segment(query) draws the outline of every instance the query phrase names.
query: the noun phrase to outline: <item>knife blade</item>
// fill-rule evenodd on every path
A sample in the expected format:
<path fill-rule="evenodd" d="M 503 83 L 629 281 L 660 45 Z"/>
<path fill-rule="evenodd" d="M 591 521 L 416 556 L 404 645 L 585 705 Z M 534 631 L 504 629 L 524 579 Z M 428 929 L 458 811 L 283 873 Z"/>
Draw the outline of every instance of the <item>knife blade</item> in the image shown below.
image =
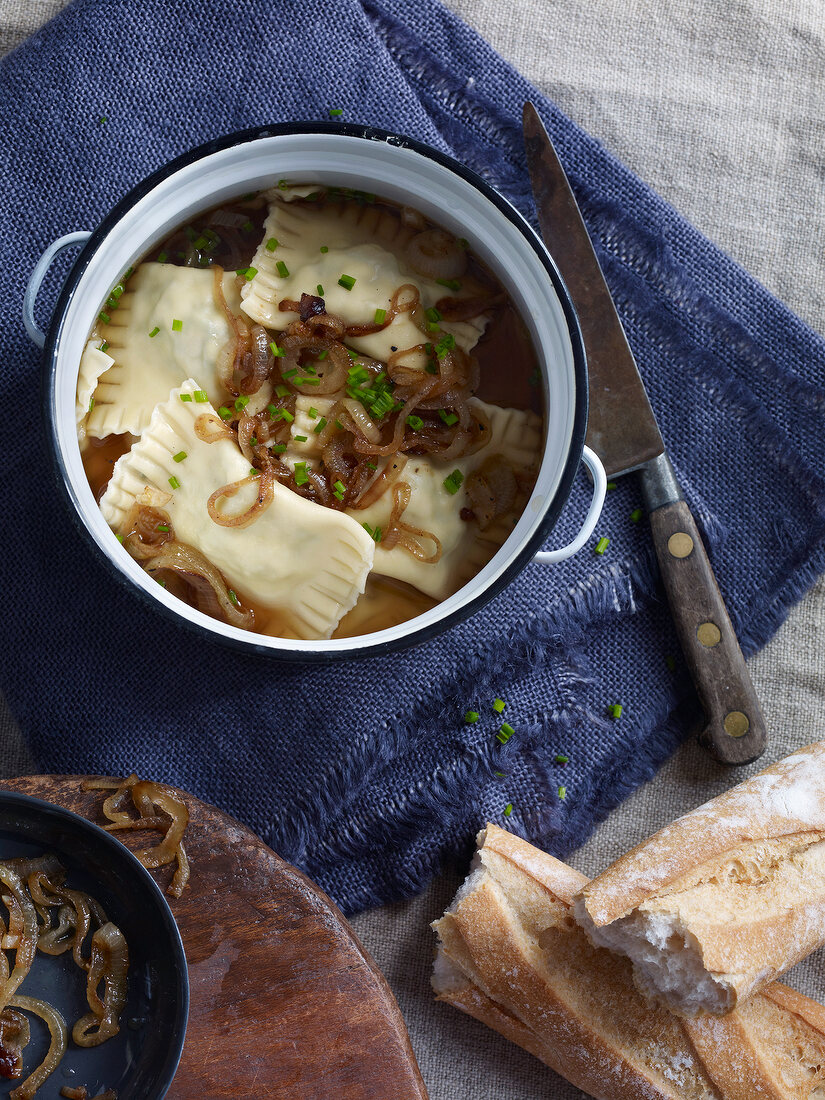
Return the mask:
<path fill-rule="evenodd" d="M 587 443 L 600 457 L 610 478 L 638 470 L 657 557 L 679 640 L 706 717 L 706 724 L 699 736 L 700 742 L 719 762 L 742 765 L 756 759 L 766 748 L 766 727 L 761 708 L 701 537 L 678 483 L 631 350 L 567 176 L 535 107 L 529 102 L 524 105 L 523 124 L 527 161 L 542 237 L 571 295 L 581 328 L 588 367 L 589 409 Z"/>

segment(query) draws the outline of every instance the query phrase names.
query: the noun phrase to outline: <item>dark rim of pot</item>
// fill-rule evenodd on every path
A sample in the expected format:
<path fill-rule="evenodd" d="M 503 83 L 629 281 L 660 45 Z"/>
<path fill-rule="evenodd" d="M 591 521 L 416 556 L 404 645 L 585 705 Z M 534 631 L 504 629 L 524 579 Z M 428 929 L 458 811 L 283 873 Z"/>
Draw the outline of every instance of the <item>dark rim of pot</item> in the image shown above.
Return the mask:
<path fill-rule="evenodd" d="M 249 128 L 203 144 L 173 159 L 134 187 L 94 229 L 66 280 L 55 307 L 45 347 L 47 367 L 43 395 L 43 408 L 56 478 L 70 506 L 72 517 L 83 537 L 94 546 L 97 555 L 103 557 L 117 581 L 171 621 L 239 651 L 287 661 L 312 663 L 377 656 L 417 646 L 461 622 L 498 595 L 532 559 L 554 526 L 568 498 L 581 460 L 587 424 L 588 402 L 586 358 L 579 324 L 567 287 L 543 243 L 521 213 L 480 176 L 451 157 L 415 139 L 375 128 L 342 123 L 297 123 Z M 101 549 L 83 520 L 82 507 L 69 481 L 58 443 L 55 396 L 57 351 L 62 335 L 67 310 L 78 284 L 95 252 L 119 220 L 144 196 L 174 173 L 212 154 L 264 138 L 301 135 L 339 135 L 387 144 L 411 150 L 445 167 L 480 191 L 520 232 L 544 266 L 562 306 L 572 347 L 574 374 L 574 418 L 569 450 L 556 493 L 546 509 L 541 523 L 502 573 L 471 599 L 437 622 L 411 630 L 401 638 L 347 649 L 292 652 L 259 644 L 253 631 L 243 640 L 225 635 L 187 619 L 134 584 Z"/>
<path fill-rule="evenodd" d="M 156 1090 L 153 1095 L 158 1098 L 165 1096 L 176 1074 L 182 1054 L 187 1027 L 190 1001 L 190 990 L 187 961 L 180 931 L 164 894 L 149 872 L 126 846 L 95 823 L 63 807 L 36 797 L 13 791 L 0 791 L 0 810 L 20 811 L 30 818 L 48 818 L 64 822 L 71 828 L 91 836 L 108 852 L 107 858 L 116 866 L 120 865 L 131 878 L 139 879 L 152 898 L 163 925 L 174 961 L 177 1001 L 174 1024 L 167 1053 L 160 1071 Z M 13 825 L 8 825 L 9 831 L 13 831 Z"/>

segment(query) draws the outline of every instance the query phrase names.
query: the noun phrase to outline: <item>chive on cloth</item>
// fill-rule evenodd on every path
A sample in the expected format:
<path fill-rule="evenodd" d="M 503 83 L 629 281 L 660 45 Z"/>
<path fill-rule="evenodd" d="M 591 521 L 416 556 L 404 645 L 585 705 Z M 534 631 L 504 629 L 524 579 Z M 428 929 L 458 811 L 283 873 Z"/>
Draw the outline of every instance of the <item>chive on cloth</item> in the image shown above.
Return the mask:
<path fill-rule="evenodd" d="M 138 773 L 181 786 L 235 814 L 320 883 L 349 912 L 419 891 L 447 853 L 463 850 L 485 819 L 500 822 L 562 856 L 681 743 L 697 717 L 697 706 L 661 592 L 645 520 L 632 522 L 641 501 L 634 478 L 622 479 L 610 494 L 593 544 L 571 561 L 551 568 L 533 565 L 471 620 L 404 654 L 324 667 L 288 666 L 236 654 L 162 621 L 118 585 L 81 542 L 53 480 L 39 419 L 39 354 L 27 341 L 20 319 L 24 285 L 37 256 L 51 240 L 71 230 L 91 228 L 131 187 L 170 158 L 213 137 L 259 124 L 338 117 L 411 134 L 474 168 L 532 218 L 519 123 L 524 98 L 537 102 L 574 185 L 692 510 L 701 526 L 744 651 L 761 647 L 825 565 L 825 493 L 821 452 L 825 432 L 825 348 L 822 341 L 514 72 L 479 37 L 432 0 L 249 1 L 245 4 L 109 0 L 78 0 L 4 61 L 0 70 L 2 313 L 0 459 L 6 504 L 0 572 L 6 603 L 0 685 L 44 771 Z M 582 476 L 551 540 L 557 546 L 574 535 L 589 492 Z M 603 556 L 592 552 L 599 536 L 611 540 Z"/>

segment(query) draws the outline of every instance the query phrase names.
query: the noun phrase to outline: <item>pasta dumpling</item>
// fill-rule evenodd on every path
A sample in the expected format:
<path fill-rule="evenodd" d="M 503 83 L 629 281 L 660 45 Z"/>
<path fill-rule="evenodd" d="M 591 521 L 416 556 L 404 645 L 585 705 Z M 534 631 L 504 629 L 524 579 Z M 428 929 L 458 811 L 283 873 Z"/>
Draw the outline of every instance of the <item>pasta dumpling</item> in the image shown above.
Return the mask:
<path fill-rule="evenodd" d="M 285 203 L 276 197 L 271 203 L 263 239 L 252 260 L 253 277 L 241 290 L 241 310 L 254 320 L 273 329 L 283 329 L 298 316 L 296 312 L 280 310 L 283 299 L 299 301 L 303 291 L 315 293 L 320 285 L 327 311 L 353 326 L 373 321 L 377 309 L 388 309 L 396 289 L 405 284 L 416 285 L 423 307 L 430 308 L 447 293 L 445 286 L 414 271 L 404 260 L 404 250 L 414 235 L 411 230 L 404 231 L 397 219 L 382 218 L 371 205 L 333 204 L 328 207 Z M 416 348 L 426 340 L 407 312 L 399 313 L 386 328 L 374 333 L 349 338 L 353 349 L 385 362 L 396 350 Z M 444 322 L 442 329 L 452 335 L 460 348 L 469 353 L 483 333 L 487 318 L 482 315 L 465 321 Z M 427 357 L 423 352 L 404 360 L 408 366 L 424 367 Z"/>
<path fill-rule="evenodd" d="M 85 432 L 98 438 L 117 433 L 139 435 L 148 424 L 155 406 L 168 396 L 170 389 L 192 376 L 211 397 L 219 398 L 221 390 L 217 373 L 219 355 L 234 335 L 223 308 L 214 300 L 214 271 L 155 263 L 142 263 L 130 278 L 118 304 L 100 330 L 106 349 L 105 359 L 87 344 L 80 370 L 87 389 L 90 380 L 95 378 L 94 403 L 85 421 Z M 223 275 L 222 287 L 228 307 L 237 312 L 239 300 L 234 273 Z"/>
<path fill-rule="evenodd" d="M 168 514 L 176 539 L 199 550 L 220 571 L 239 597 L 286 620 L 299 638 L 328 638 L 343 615 L 353 606 L 363 589 L 373 561 L 374 544 L 361 525 L 342 513 L 318 506 L 275 482 L 273 502 L 247 526 L 225 526 L 213 520 L 206 504 L 221 487 L 238 485 L 236 493 L 217 505 L 229 515 L 241 514 L 253 504 L 259 489 L 248 463 L 228 432 L 214 442 L 205 442 L 198 422 L 211 417 L 212 433 L 220 433 L 220 421 L 210 403 L 196 400 L 199 385 L 191 378 L 158 405 L 142 438 L 118 461 L 100 506 L 107 523 L 120 534 L 135 504 L 161 508 Z"/>
<path fill-rule="evenodd" d="M 517 471 L 529 470 L 535 463 L 539 445 L 541 421 L 537 415 L 526 411 L 498 407 L 473 399 L 470 405 L 486 414 L 490 424 L 490 438 L 482 448 L 460 460 L 440 461 L 429 455 L 409 456 L 398 478 L 399 482 L 409 484 L 410 500 L 402 515 L 404 523 L 437 538 L 442 552 L 435 563 L 414 557 L 400 546 L 384 549 L 379 538 L 376 548 L 373 572 L 404 581 L 430 596 L 442 600 L 468 580 L 504 540 L 499 526 L 482 533 L 460 515 L 466 504 L 463 493 L 449 491 L 444 482 L 458 471 L 463 482 L 491 456 L 499 456 Z M 367 509 L 350 510 L 349 514 L 372 529 L 386 530 L 392 509 L 393 493 L 386 492 Z M 425 553 L 432 548 L 432 540 L 422 540 Z"/>

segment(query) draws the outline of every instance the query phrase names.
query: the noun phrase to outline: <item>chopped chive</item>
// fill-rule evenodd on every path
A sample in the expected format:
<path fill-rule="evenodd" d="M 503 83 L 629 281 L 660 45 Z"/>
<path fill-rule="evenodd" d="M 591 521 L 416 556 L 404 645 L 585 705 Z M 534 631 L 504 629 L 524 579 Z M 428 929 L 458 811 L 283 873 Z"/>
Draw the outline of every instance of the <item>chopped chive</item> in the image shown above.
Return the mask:
<path fill-rule="evenodd" d="M 665 662 L 667 667 L 671 672 L 675 671 L 676 665 L 675 658 L 671 655 L 667 655 L 665 658 Z"/>
<path fill-rule="evenodd" d="M 341 430 L 343 430 L 344 426 L 342 422 L 338 419 L 336 418 L 335 422 L 334 422 L 336 427 Z"/>
<path fill-rule="evenodd" d="M 494 771 L 493 774 L 495 777 L 502 778 L 506 777 L 506 773 L 500 772 L 502 771 Z"/>
<path fill-rule="evenodd" d="M 224 420 L 229 420 L 233 416 L 232 412 L 229 408 L 225 406 L 221 406 L 218 410 L 219 416 Z"/>
<path fill-rule="evenodd" d="M 161 587 L 165 589 L 166 587 L 166 581 L 158 578 L 155 578 L 160 586 Z"/>
<path fill-rule="evenodd" d="M 292 392 L 290 387 L 280 384 L 275 387 L 275 392 L 278 397 L 285 397 L 290 396 Z"/>
<path fill-rule="evenodd" d="M 178 319 L 173 319 L 172 324 L 172 330 L 177 332 L 182 331 L 182 320 Z"/>
<path fill-rule="evenodd" d="M 439 322 L 443 317 L 436 307 L 432 307 L 425 310 L 425 315 L 428 321 L 433 322 Z"/>
<path fill-rule="evenodd" d="M 606 487 L 607 491 L 614 491 L 617 487 L 617 483 L 614 481 L 608 481 Z"/>
<path fill-rule="evenodd" d="M 338 284 L 348 291 L 351 291 L 356 282 L 356 278 L 346 274 L 343 274 L 338 280 Z"/>
<path fill-rule="evenodd" d="M 325 349 L 318 353 L 317 358 L 320 361 L 326 358 L 329 350 Z"/>
<path fill-rule="evenodd" d="M 361 524 L 376 544 L 380 541 L 382 532 L 380 527 L 371 528 L 367 523 Z"/>
<path fill-rule="evenodd" d="M 607 708 L 610 715 L 613 719 L 618 719 L 621 715 L 623 711 L 623 706 L 620 704 L 614 703 Z"/>
<path fill-rule="evenodd" d="M 385 322 L 387 310 L 379 307 L 375 312 L 374 319 L 374 323 L 378 324 L 382 324 Z"/>
<path fill-rule="evenodd" d="M 511 803 L 508 803 L 504 809 L 504 816 L 508 817 L 511 815 L 513 807 Z"/>
<path fill-rule="evenodd" d="M 279 347 L 274 341 L 269 343 L 269 347 L 272 353 L 273 357 L 284 357 L 284 349 Z"/>
<path fill-rule="evenodd" d="M 479 720 L 480 716 L 479 712 L 469 710 L 465 712 L 464 719 L 467 724 L 474 724 Z"/>
<path fill-rule="evenodd" d="M 248 219 L 241 227 L 242 231 L 247 233 L 253 231 L 254 227 L 253 222 Z"/>
<path fill-rule="evenodd" d="M 239 269 L 235 272 L 239 276 L 243 276 L 247 281 L 251 281 L 257 274 L 257 268 L 250 266 L 250 267 Z"/>
<path fill-rule="evenodd" d="M 153 338 L 159 333 L 160 329 L 157 325 L 152 331 L 148 334 L 150 338 Z"/>
<path fill-rule="evenodd" d="M 260 475 L 260 471 L 254 467 L 249 467 L 249 476 L 255 477 Z"/>
<path fill-rule="evenodd" d="M 630 514 L 630 518 L 633 523 L 638 523 L 643 515 L 643 510 L 640 508 L 635 508 Z"/>
<path fill-rule="evenodd" d="M 367 462 L 367 466 L 370 470 L 375 471 L 377 470 L 377 466 L 373 463 L 371 462 Z"/>
<path fill-rule="evenodd" d="M 306 442 L 308 438 L 306 435 L 296 435 L 293 437 L 296 442 Z"/>
<path fill-rule="evenodd" d="M 323 297 L 325 293 L 323 285 L 319 283 L 316 285 L 316 289 L 318 296 Z"/>
<path fill-rule="evenodd" d="M 506 706 L 506 704 L 501 698 L 496 698 L 492 705 L 494 711 L 498 713 L 502 713 Z"/>
<path fill-rule="evenodd" d="M 413 431 L 420 431 L 424 423 L 423 419 L 416 415 L 412 414 L 406 417 L 406 423 L 411 427 Z"/>
<path fill-rule="evenodd" d="M 270 252 L 274 252 L 277 248 L 279 244 L 278 239 L 272 237 L 267 240 L 266 245 L 266 250 Z"/>
<path fill-rule="evenodd" d="M 441 285 L 453 291 L 459 291 L 461 288 L 461 283 L 459 280 L 451 279 L 437 279 L 436 282 Z"/>
<path fill-rule="evenodd" d="M 179 463 L 186 459 L 187 455 L 186 451 L 180 451 L 173 456 L 173 460 L 177 463 Z"/>
<path fill-rule="evenodd" d="M 109 324 L 111 319 L 108 313 L 102 311 L 99 315 L 101 322 L 105 324 Z"/>
<path fill-rule="evenodd" d="M 236 410 L 241 411 L 248 405 L 250 399 L 248 395 L 241 395 L 236 398 L 234 403 Z"/>
<path fill-rule="evenodd" d="M 569 762 L 569 757 L 563 754 L 557 754 L 554 759 L 554 762 L 558 764 L 563 765 Z"/>
<path fill-rule="evenodd" d="M 90 399 L 88 408 L 88 412 L 90 413 L 94 410 L 95 400 L 93 396 Z"/>
<path fill-rule="evenodd" d="M 447 426 L 451 426 L 458 422 L 459 417 L 454 413 L 448 413 L 443 409 L 439 409 L 438 412 L 439 416 Z"/>
<path fill-rule="evenodd" d="M 295 482 L 298 486 L 306 484 L 309 480 L 309 476 L 307 472 L 307 462 L 301 462 L 295 464 L 294 476 Z"/>
<path fill-rule="evenodd" d="M 435 353 L 438 358 L 441 358 L 445 355 L 447 351 L 452 350 L 456 345 L 455 336 L 451 333 L 446 333 L 436 345 L 435 348 Z"/>
<path fill-rule="evenodd" d="M 192 394 L 182 393 L 179 395 L 182 402 L 192 402 Z"/>
<path fill-rule="evenodd" d="M 464 479 L 464 475 L 456 468 L 443 482 L 444 487 L 451 495 L 455 495 L 458 491 Z"/>
<path fill-rule="evenodd" d="M 287 265 L 281 260 L 279 260 L 276 265 L 277 270 L 280 277 L 285 278 L 289 277 L 289 271 Z"/>
<path fill-rule="evenodd" d="M 565 801 L 567 793 L 565 786 L 558 786 L 558 796 L 561 801 Z"/>
<path fill-rule="evenodd" d="M 329 111 L 329 115 L 332 117 L 339 117 L 343 114 L 343 110 L 339 108 L 331 108 Z"/>
<path fill-rule="evenodd" d="M 340 493 L 344 493 L 346 490 L 346 486 L 338 479 L 334 484 L 333 488 Z"/>
<path fill-rule="evenodd" d="M 116 534 L 116 539 L 122 544 L 124 541 L 124 536 L 121 534 Z"/>
<path fill-rule="evenodd" d="M 105 352 L 108 350 L 109 344 L 107 341 L 103 341 L 99 347 L 98 351 L 99 349 L 101 352 Z"/>
<path fill-rule="evenodd" d="M 308 416 L 312 419 L 317 419 L 318 415 L 318 410 L 314 407 L 311 406 L 308 410 Z"/>
<path fill-rule="evenodd" d="M 286 449 L 286 443 L 276 443 L 271 446 L 270 450 L 275 453 L 283 453 Z"/>
<path fill-rule="evenodd" d="M 240 605 L 239 600 L 236 594 L 233 589 L 228 589 L 228 594 L 232 602 L 236 607 Z"/>
<path fill-rule="evenodd" d="M 320 247 L 320 251 L 323 255 L 324 254 L 328 253 L 329 249 L 327 245 L 323 245 L 321 246 Z"/>
<path fill-rule="evenodd" d="M 193 395 L 195 402 L 200 403 L 207 403 L 209 400 L 208 394 L 203 390 L 196 390 Z"/>
<path fill-rule="evenodd" d="M 101 125 L 105 124 L 108 120 L 107 116 L 101 116 L 99 119 L 99 124 Z"/>
<path fill-rule="evenodd" d="M 501 726 L 496 736 L 497 740 L 502 744 L 506 744 L 515 732 L 512 726 L 505 722 Z"/>
<path fill-rule="evenodd" d="M 288 186 L 287 180 L 282 178 L 278 182 L 277 187 L 282 190 L 285 190 Z"/>
<path fill-rule="evenodd" d="M 165 251 L 161 251 L 158 255 L 157 262 L 162 263 L 166 263 L 168 259 L 168 255 Z"/>
<path fill-rule="evenodd" d="M 168 482 L 170 486 L 173 490 L 180 488 L 180 482 L 177 477 L 173 475 L 169 477 Z"/>
<path fill-rule="evenodd" d="M 609 538 L 603 537 L 598 540 L 598 541 L 594 549 L 595 554 L 599 555 L 603 555 L 610 542 Z"/>
<path fill-rule="evenodd" d="M 288 423 L 292 423 L 294 420 L 294 415 L 285 408 L 278 408 L 271 415 L 272 419 L 278 419 L 286 421 Z"/>
<path fill-rule="evenodd" d="M 292 368 L 288 371 L 284 372 L 283 377 L 288 380 L 293 380 L 298 373 L 297 368 Z"/>
<path fill-rule="evenodd" d="M 318 421 L 318 423 L 314 426 L 313 431 L 316 434 L 320 434 L 326 426 L 328 422 L 326 418 L 322 417 Z"/>
<path fill-rule="evenodd" d="M 467 239 L 463 237 L 459 237 L 457 240 L 457 243 L 461 249 L 465 250 L 469 248 L 469 243 Z"/>
<path fill-rule="evenodd" d="M 156 531 L 165 533 L 170 531 L 169 525 L 159 524 L 156 527 Z"/>
<path fill-rule="evenodd" d="M 252 436 L 249 440 L 250 446 L 256 446 L 258 441 L 256 437 Z"/>

